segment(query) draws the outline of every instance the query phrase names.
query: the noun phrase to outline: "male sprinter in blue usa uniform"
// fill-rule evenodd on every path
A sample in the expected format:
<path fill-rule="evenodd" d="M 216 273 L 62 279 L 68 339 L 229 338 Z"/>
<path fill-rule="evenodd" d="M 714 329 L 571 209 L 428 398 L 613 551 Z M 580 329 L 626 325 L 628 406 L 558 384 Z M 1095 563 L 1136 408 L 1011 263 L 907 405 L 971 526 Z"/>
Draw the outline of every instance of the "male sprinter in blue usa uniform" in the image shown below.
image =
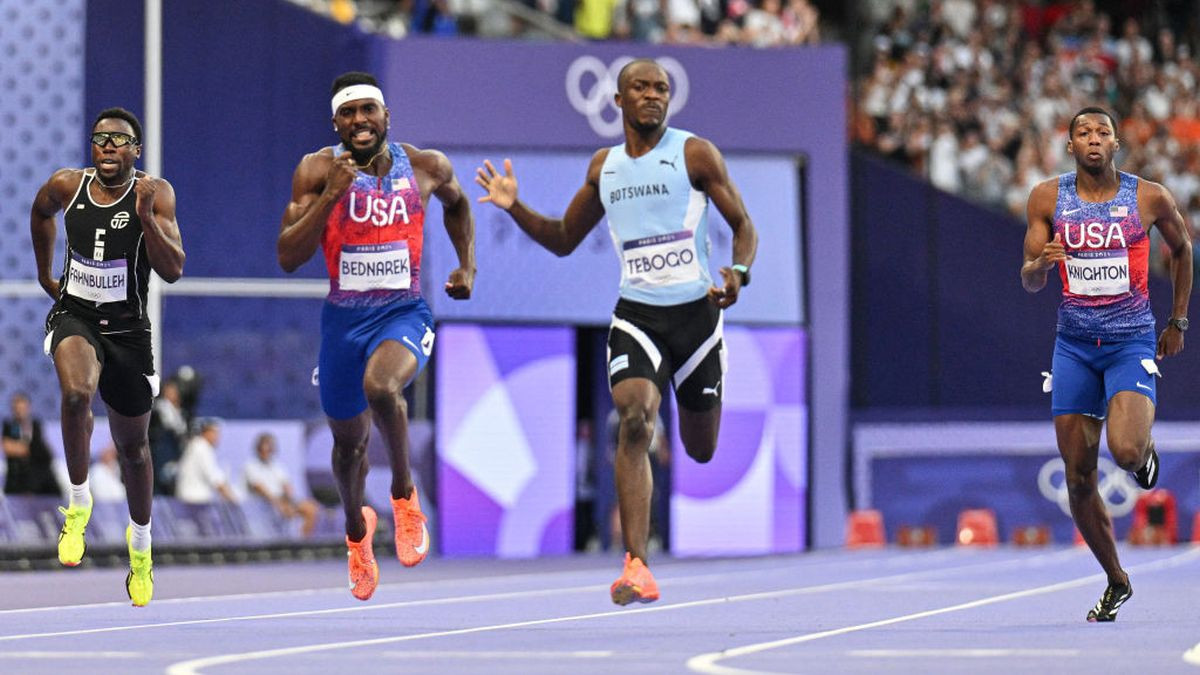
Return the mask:
<path fill-rule="evenodd" d="M 93 418 L 90 405 L 97 390 L 107 407 L 111 434 L 118 453 L 130 517 L 126 535 L 131 564 L 125 587 L 134 606 L 144 606 L 152 600 L 151 516 L 153 477 L 148 438 L 149 417 L 159 379 L 154 370 L 150 324 L 146 310 L 147 290 L 151 269 L 169 283 L 181 277 L 185 258 L 175 213 L 175 193 L 168 182 L 136 170 L 142 132 L 139 120 L 127 110 L 112 107 L 99 113 L 91 129 L 92 168 L 57 170 L 35 196 L 31 212 L 31 230 L 39 283 L 55 302 L 46 322 L 46 352 L 53 358 L 60 385 L 63 442 L 71 485 L 69 502 L 58 544 L 59 561 L 65 566 L 78 566 L 85 551 L 85 530 L 93 510 L 88 478 Z M 62 209 L 67 245 L 62 278 L 54 280 L 51 269 L 56 232 L 55 214 Z"/>
<path fill-rule="evenodd" d="M 1071 513 L 1079 531 L 1108 576 L 1108 587 L 1086 617 L 1091 622 L 1113 622 L 1121 605 L 1133 594 L 1129 579 L 1119 562 L 1111 522 L 1098 492 L 1097 463 L 1100 433 L 1106 419 L 1108 444 L 1116 464 L 1133 473 L 1139 486 L 1149 490 L 1157 483 L 1159 468 L 1151 431 L 1155 413 L 1157 360 L 1182 352 L 1192 280 L 1192 247 L 1185 222 L 1170 192 L 1160 185 L 1117 170 L 1114 157 L 1119 146 L 1114 118 L 1102 108 L 1087 107 L 1070 121 L 1067 148 L 1075 157 L 1076 171 L 1039 183 L 1030 194 L 1021 278 L 1025 290 L 1035 293 L 1045 287 L 1049 269 L 1059 267 L 1062 289 L 1052 367 L 1052 410 L 1059 449 L 1064 461 Z M 1158 226 L 1171 252 L 1170 268 L 1173 287 L 1173 308 L 1165 328 L 1155 339 L 1155 325 L 1148 294 L 1149 227 Z"/>
<path fill-rule="evenodd" d="M 585 180 L 561 220 L 547 218 L 517 200 L 517 182 L 508 159 L 501 176 L 488 160 L 477 172 L 476 182 L 489 192 L 480 199 L 507 211 L 527 235 L 560 257 L 571 253 L 605 214 L 622 267 L 621 285 L 608 339 L 610 388 L 621 421 L 615 467 L 623 538 L 626 552 L 623 574 L 610 588 L 613 603 L 652 602 L 659 597 L 657 585 L 645 563 L 652 483 L 648 452 L 663 391 L 673 385 L 679 406 L 679 430 L 688 455 L 701 464 L 710 461 L 716 448 L 721 414 L 721 385 L 725 367 L 721 311 L 735 302 L 742 287 L 748 285 L 758 236 L 717 149 L 711 142 L 665 124 L 671 89 L 666 71 L 651 59 L 637 59 L 626 65 L 619 74 L 615 99 L 623 114 L 625 143 L 595 152 Z M 714 286 L 709 272 L 708 205 L 710 198 L 733 231 L 733 265 L 721 268 L 722 286 Z"/>
<path fill-rule="evenodd" d="M 404 566 L 416 566 L 426 557 L 431 541 L 410 471 L 406 403 L 402 392 L 428 362 L 434 343 L 433 318 L 421 294 L 420 281 L 424 218 L 431 195 L 442 203 L 445 226 L 456 249 L 460 266 L 452 272 L 443 289 L 453 299 L 469 299 L 475 274 L 474 227 L 469 204 L 446 157 L 440 152 L 387 141 L 390 114 L 375 78 L 365 73 L 346 73 L 335 80 L 332 90 L 332 123 L 341 143 L 304 156 L 294 174 L 292 199 L 285 212 L 277 247 L 281 268 L 290 273 L 322 249 L 331 283 L 321 318 L 322 335 L 318 375 L 322 405 L 334 436 L 333 465 L 345 511 L 351 593 L 361 601 L 371 598 L 380 577 L 371 544 L 378 516 L 362 501 L 368 467 L 366 450 L 372 417 L 387 442 L 392 471 L 391 495 L 397 556 Z"/>

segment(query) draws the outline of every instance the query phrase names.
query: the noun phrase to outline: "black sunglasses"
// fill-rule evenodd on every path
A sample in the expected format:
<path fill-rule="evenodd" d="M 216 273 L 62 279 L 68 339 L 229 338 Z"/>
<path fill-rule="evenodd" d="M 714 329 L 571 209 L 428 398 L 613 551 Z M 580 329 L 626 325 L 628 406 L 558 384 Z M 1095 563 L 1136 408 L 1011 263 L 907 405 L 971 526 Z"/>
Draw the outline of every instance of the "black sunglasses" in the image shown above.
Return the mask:
<path fill-rule="evenodd" d="M 91 135 L 91 142 L 98 147 L 103 147 L 111 141 L 113 147 L 121 147 L 132 144 L 136 145 L 138 142 L 136 136 L 121 132 L 93 132 Z"/>

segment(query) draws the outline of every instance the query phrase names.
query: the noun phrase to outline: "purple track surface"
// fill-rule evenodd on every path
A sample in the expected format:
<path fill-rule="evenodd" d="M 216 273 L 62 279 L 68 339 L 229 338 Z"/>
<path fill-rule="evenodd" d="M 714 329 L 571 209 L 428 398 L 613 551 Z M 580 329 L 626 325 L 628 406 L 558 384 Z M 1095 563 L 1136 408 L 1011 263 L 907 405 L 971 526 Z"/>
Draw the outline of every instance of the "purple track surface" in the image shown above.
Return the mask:
<path fill-rule="evenodd" d="M 159 568 L 156 572 L 156 599 L 146 608 L 132 608 L 125 599 L 122 569 L 89 569 L 0 574 L 0 672 L 11 673 L 435 673 L 894 673 L 1200 673 L 1200 624 L 1195 613 L 1200 592 L 1200 547 L 1120 549 L 1135 591 L 1114 624 L 1088 624 L 1083 618 L 1106 584 L 1093 557 L 1083 548 L 1016 549 L 976 549 L 835 551 L 765 558 L 651 561 L 663 595 L 658 603 L 621 608 L 610 604 L 607 589 L 620 567 L 615 556 L 510 561 L 430 559 L 415 569 L 404 569 L 393 559 L 381 559 L 382 583 L 370 602 L 355 601 L 346 589 L 344 563 L 333 561 Z"/>

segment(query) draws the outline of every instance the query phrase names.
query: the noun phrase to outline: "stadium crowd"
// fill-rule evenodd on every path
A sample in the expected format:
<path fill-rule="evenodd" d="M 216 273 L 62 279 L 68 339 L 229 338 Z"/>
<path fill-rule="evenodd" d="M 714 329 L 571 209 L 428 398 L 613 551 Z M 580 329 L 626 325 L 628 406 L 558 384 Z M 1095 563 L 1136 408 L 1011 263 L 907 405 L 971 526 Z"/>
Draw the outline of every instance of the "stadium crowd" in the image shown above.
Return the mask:
<path fill-rule="evenodd" d="M 1088 105 L 1102 105 L 1116 113 L 1123 146 L 1117 166 L 1167 186 L 1195 223 L 1200 216 L 1200 119 L 1196 98 L 1200 66 L 1163 13 L 1148 11 L 1141 17 L 1128 15 L 1118 26 L 1090 0 L 1053 4 L 992 0 L 933 0 L 927 12 L 911 12 L 896 2 L 871 33 L 871 56 L 856 83 L 858 93 L 852 133 L 855 141 L 912 168 L 940 188 L 1007 209 L 1023 219 L 1026 200 L 1034 184 L 1074 167 L 1064 145 L 1070 115 Z"/>
<path fill-rule="evenodd" d="M 820 40 L 819 12 L 811 0 L 291 0 L 344 23 L 357 23 L 361 28 L 399 38 L 415 34 L 442 36 L 517 37 L 600 40 L 629 40 L 652 43 L 738 45 L 761 47 L 814 44 Z"/>

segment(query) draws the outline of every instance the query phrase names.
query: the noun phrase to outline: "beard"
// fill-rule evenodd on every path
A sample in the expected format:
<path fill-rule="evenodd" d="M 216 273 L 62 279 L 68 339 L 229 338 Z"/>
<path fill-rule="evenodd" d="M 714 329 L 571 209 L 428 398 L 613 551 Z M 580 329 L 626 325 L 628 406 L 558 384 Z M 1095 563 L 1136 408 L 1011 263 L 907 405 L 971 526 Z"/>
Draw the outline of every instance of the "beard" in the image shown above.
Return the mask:
<path fill-rule="evenodd" d="M 387 139 L 385 134 L 377 135 L 377 142 L 365 149 L 360 149 L 345 140 L 343 142 L 343 146 L 347 148 L 351 153 L 352 159 L 359 164 L 364 164 L 376 157 L 387 144 Z"/>

